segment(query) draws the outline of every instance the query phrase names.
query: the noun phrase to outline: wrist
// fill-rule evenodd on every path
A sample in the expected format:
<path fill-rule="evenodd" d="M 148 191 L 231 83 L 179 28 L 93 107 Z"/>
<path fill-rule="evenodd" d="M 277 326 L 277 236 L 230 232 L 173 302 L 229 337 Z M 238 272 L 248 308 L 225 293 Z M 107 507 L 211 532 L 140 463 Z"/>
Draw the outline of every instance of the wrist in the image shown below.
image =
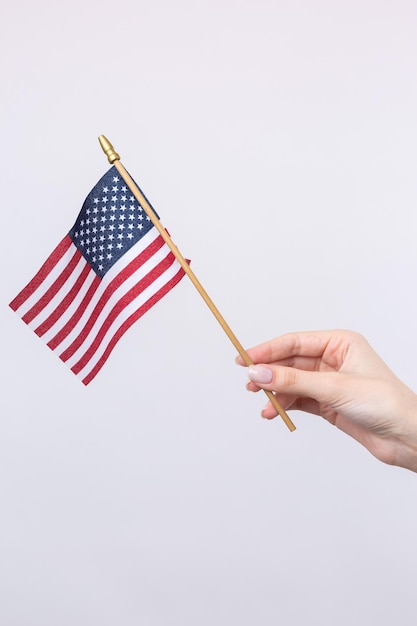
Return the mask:
<path fill-rule="evenodd" d="M 399 431 L 396 435 L 396 440 L 398 447 L 394 464 L 408 469 L 417 473 L 417 395 L 405 386 L 404 404 L 400 409 L 401 413 L 398 422 Z"/>

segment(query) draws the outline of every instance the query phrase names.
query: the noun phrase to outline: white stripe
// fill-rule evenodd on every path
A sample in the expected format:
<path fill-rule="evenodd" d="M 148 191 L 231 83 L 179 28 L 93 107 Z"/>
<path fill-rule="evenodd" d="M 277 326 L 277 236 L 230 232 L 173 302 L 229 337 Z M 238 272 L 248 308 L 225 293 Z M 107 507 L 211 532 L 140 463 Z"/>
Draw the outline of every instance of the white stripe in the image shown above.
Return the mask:
<path fill-rule="evenodd" d="M 68 276 L 66 280 L 58 291 L 48 303 L 28 325 L 28 326 L 34 330 L 48 318 L 49 316 L 63 300 L 71 289 L 76 281 L 79 277 L 87 263 L 81 255 L 76 265 Z"/>
<path fill-rule="evenodd" d="M 81 288 L 72 302 L 65 310 L 50 329 L 41 337 L 44 342 L 47 343 L 54 338 L 71 318 L 87 293 L 91 285 L 97 276 L 93 270 L 91 269 Z"/>
<path fill-rule="evenodd" d="M 94 339 L 114 306 L 119 302 L 124 295 L 142 279 L 148 275 L 150 271 L 158 265 L 170 252 L 169 246 L 163 245 L 147 262 L 139 267 L 136 272 L 124 281 L 115 291 L 106 303 L 88 334 L 85 338 L 83 342 L 73 355 L 65 363 L 70 367 L 77 363 Z M 100 293 L 96 293 L 83 315 L 74 329 L 62 343 L 60 347 L 60 355 L 74 341 L 83 330 L 86 323 L 90 317 L 101 295 L 101 288 Z M 125 268 L 124 262 L 120 270 Z"/>
<path fill-rule="evenodd" d="M 63 256 L 54 267 L 35 291 L 15 312 L 22 318 L 40 299 L 59 276 L 71 260 L 77 249 L 72 243 L 71 245 Z"/>
<path fill-rule="evenodd" d="M 99 347 L 81 371 L 76 375 L 81 379 L 85 378 L 94 368 L 106 350 L 113 337 L 128 318 L 144 304 L 177 274 L 181 269 L 180 264 L 174 258 L 172 265 L 156 280 L 143 292 L 123 310 L 113 322 L 107 331 Z"/>
<path fill-rule="evenodd" d="M 113 266 L 105 275 L 82 316 L 69 334 L 63 341 L 60 346 L 59 354 L 62 354 L 76 339 L 81 332 L 91 316 L 100 299 L 110 284 L 126 267 L 132 261 L 160 236 L 155 227 L 149 232 L 120 259 Z M 155 261 L 154 256 L 137 270 L 136 275 L 142 273 L 144 267 L 149 269 Z M 115 293 L 121 293 L 120 290 L 126 290 L 126 284 L 129 289 L 129 282 L 124 281 L 118 288 Z M 169 247 L 164 244 L 157 254 L 164 255 Z M 136 280 L 133 276 L 131 280 Z"/>
<path fill-rule="evenodd" d="M 146 249 L 159 235 L 157 229 L 153 228 L 135 245 L 131 247 L 123 256 L 105 275 L 101 281 L 83 315 L 69 335 L 55 348 L 61 354 L 72 342 L 73 338 L 75 338 L 93 310 L 95 305 L 109 284 L 119 272 L 119 264 L 127 265 L 138 256 L 142 250 L 143 245 Z M 46 334 L 48 335 L 47 342 L 57 335 L 61 330 L 81 303 L 83 298 L 96 275 L 92 269 L 92 277 L 87 279 L 88 285 L 82 288 L 67 313 L 58 319 L 51 330 Z"/>

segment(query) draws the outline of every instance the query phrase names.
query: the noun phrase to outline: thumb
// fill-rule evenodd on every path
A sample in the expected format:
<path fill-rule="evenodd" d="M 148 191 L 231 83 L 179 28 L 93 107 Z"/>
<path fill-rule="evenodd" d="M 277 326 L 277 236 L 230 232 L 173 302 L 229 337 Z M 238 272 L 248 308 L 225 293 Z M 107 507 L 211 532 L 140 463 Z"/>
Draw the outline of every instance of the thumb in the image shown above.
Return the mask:
<path fill-rule="evenodd" d="M 329 402 L 329 392 L 334 392 L 331 394 L 333 397 L 337 384 L 333 373 L 314 372 L 301 370 L 291 367 L 258 364 L 249 366 L 248 371 L 249 379 L 261 388 L 277 392 L 277 393 L 301 396 L 314 398 L 320 402 Z"/>

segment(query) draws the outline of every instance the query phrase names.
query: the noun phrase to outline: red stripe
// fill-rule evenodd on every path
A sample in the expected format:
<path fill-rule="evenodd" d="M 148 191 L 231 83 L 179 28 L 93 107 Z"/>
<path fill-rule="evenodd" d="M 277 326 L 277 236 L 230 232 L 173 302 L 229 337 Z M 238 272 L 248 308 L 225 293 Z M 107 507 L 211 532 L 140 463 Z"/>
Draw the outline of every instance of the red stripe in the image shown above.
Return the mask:
<path fill-rule="evenodd" d="M 22 305 L 38 288 L 59 261 L 64 255 L 72 244 L 71 239 L 67 234 L 54 250 L 36 274 L 23 290 L 19 293 L 9 305 L 16 312 Z"/>
<path fill-rule="evenodd" d="M 135 312 L 126 320 L 113 336 L 102 356 L 92 370 L 82 381 L 87 386 L 95 377 L 103 366 L 118 342 L 128 329 L 145 313 L 165 295 L 181 280 L 184 275 L 184 271 L 181 267 L 176 275 Z"/>
<path fill-rule="evenodd" d="M 50 349 L 55 350 L 68 335 L 76 325 L 83 314 L 94 295 L 101 282 L 100 276 L 95 276 L 94 280 L 90 286 L 86 294 L 75 312 L 63 327 L 47 344 Z"/>
<path fill-rule="evenodd" d="M 44 309 L 58 292 L 71 274 L 82 256 L 80 251 L 76 249 L 71 259 L 62 272 L 44 294 L 26 314 L 21 318 L 27 325 Z"/>
<path fill-rule="evenodd" d="M 112 280 L 103 293 L 83 328 L 80 332 L 77 337 L 65 351 L 59 357 L 65 362 L 75 353 L 82 344 L 108 301 L 117 288 L 127 280 L 136 270 L 153 256 L 165 243 L 161 236 L 158 236 L 148 247 L 135 258 Z"/>
<path fill-rule="evenodd" d="M 104 338 L 106 333 L 114 321 L 123 310 L 127 306 L 132 302 L 152 283 L 162 275 L 172 265 L 175 260 L 173 253 L 169 252 L 165 258 L 127 292 L 119 299 L 107 316 L 92 343 L 78 362 L 71 368 L 76 375 L 86 366 L 100 345 Z"/>
<path fill-rule="evenodd" d="M 34 331 L 40 337 L 52 328 L 52 327 L 68 308 L 77 296 L 88 276 L 93 271 L 87 262 L 84 268 L 70 290 L 60 303 L 44 322 Z"/>

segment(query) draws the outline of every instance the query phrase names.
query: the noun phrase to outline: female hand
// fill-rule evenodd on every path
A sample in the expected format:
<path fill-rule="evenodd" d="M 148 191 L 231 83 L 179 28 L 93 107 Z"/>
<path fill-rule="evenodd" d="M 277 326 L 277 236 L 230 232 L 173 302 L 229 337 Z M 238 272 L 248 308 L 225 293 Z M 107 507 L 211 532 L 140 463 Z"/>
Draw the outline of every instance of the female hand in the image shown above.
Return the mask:
<path fill-rule="evenodd" d="M 247 388 L 254 392 L 264 389 L 274 391 L 280 403 L 285 410 L 296 409 L 319 415 L 361 443 L 381 461 L 417 471 L 417 395 L 397 378 L 361 335 L 350 331 L 335 330 L 287 334 L 247 350 L 255 365 L 248 367 L 249 381 Z M 262 412 L 263 418 L 272 419 L 278 414 L 269 402 Z M 243 365 L 243 360 L 239 356 L 236 363 Z"/>

